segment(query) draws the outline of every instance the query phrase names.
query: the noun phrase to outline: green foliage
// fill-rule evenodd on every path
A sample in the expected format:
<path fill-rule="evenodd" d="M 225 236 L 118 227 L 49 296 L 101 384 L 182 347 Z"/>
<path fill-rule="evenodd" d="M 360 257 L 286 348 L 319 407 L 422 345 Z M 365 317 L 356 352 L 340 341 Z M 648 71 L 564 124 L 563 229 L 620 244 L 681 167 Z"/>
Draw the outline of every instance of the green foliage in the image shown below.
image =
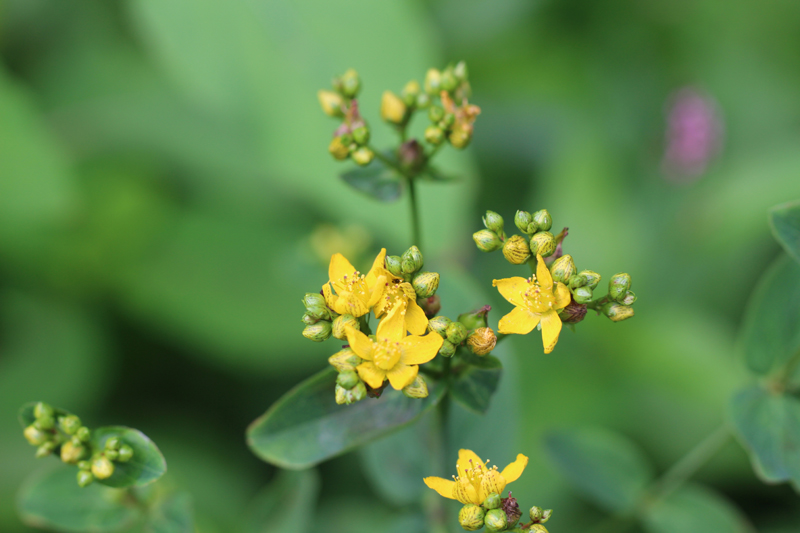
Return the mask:
<path fill-rule="evenodd" d="M 739 511 L 724 498 L 711 489 L 697 485 L 690 484 L 680 488 L 665 498 L 646 508 L 643 515 L 643 522 L 646 530 L 650 533 L 708 533 L 712 532 L 739 533 L 753 533 L 753 529 Z"/>
<path fill-rule="evenodd" d="M 144 528 L 144 533 L 195 533 L 194 512 L 192 501 L 190 494 L 182 492 L 167 497 L 151 510 Z"/>
<path fill-rule="evenodd" d="M 485 414 L 489 408 L 491 400 L 499 384 L 502 372 L 502 363 L 496 357 L 489 355 L 483 357 L 473 356 L 465 348 L 462 352 L 470 363 L 468 367 L 454 379 L 451 388 L 452 398 L 469 410 L 478 414 Z"/>
<path fill-rule="evenodd" d="M 358 191 L 382 202 L 390 202 L 395 201 L 401 196 L 404 189 L 403 182 L 403 176 L 396 170 L 388 166 L 380 159 L 376 158 L 368 165 L 364 167 L 357 167 L 342 173 L 340 176 L 343 181 Z M 384 156 L 393 158 L 392 154 L 388 153 Z"/>
<path fill-rule="evenodd" d="M 103 450 L 108 439 L 115 437 L 132 448 L 134 452 L 132 458 L 126 462 L 115 463 L 114 473 L 109 478 L 97 481 L 111 487 L 120 488 L 145 485 L 158 479 L 165 473 L 167 468 L 165 459 L 156 445 L 148 437 L 138 430 L 121 426 L 100 427 L 92 431 L 92 438 L 91 442 L 95 450 Z"/>
<path fill-rule="evenodd" d="M 800 262 L 800 201 L 795 201 L 774 207 L 770 211 L 770 221 L 774 236 L 795 261 Z"/>
<path fill-rule="evenodd" d="M 247 431 L 248 444 L 253 452 L 262 459 L 283 468 L 300 469 L 312 466 L 395 430 L 412 421 L 435 406 L 441 398 L 444 391 L 443 387 L 430 383 L 429 388 L 430 395 L 423 399 L 411 399 L 396 391 L 386 390 L 380 399 L 367 399 L 352 405 L 337 405 L 332 398 L 337 374 L 333 368 L 328 368 L 303 381 L 285 395 L 263 415 L 251 424 Z"/>
<path fill-rule="evenodd" d="M 280 471 L 267 487 L 259 493 L 251 503 L 245 518 L 242 533 L 311 533 L 317 518 L 314 513 L 320 486 L 319 476 L 315 470 L 303 471 Z"/>

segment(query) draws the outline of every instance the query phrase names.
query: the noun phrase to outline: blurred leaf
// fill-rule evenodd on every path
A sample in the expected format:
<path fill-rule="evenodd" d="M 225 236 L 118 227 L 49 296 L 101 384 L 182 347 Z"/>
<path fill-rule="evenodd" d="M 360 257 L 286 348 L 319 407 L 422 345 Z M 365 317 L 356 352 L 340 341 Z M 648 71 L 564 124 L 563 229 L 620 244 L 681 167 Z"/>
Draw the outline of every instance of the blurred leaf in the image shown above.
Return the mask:
<path fill-rule="evenodd" d="M 255 498 L 245 519 L 244 533 L 303 533 L 310 532 L 317 519 L 314 514 L 320 486 L 319 476 L 315 470 L 295 471 L 285 471 L 279 471 L 275 479 L 262 491 Z"/>
<path fill-rule="evenodd" d="M 774 236 L 781 244 L 788 253 L 798 262 L 800 262 L 800 201 L 796 201 L 774 207 L 770 211 L 770 221 Z"/>
<path fill-rule="evenodd" d="M 432 166 L 428 166 L 428 168 L 422 173 L 421 177 L 427 181 L 438 182 L 455 182 L 460 181 L 460 178 L 446 174 L 442 172 L 436 167 Z"/>
<path fill-rule="evenodd" d="M 114 437 L 119 437 L 123 444 L 129 445 L 134 451 L 132 458 L 127 462 L 114 461 L 114 472 L 110 478 L 96 481 L 111 487 L 119 488 L 145 485 L 159 479 L 166 471 L 166 462 L 158 447 L 148 437 L 138 430 L 121 426 L 109 426 L 92 430 L 91 444 L 95 450 L 103 450 L 108 439 Z"/>
<path fill-rule="evenodd" d="M 125 492 L 94 483 L 84 488 L 79 487 L 76 480 L 77 469 L 70 466 L 61 466 L 30 478 L 20 490 L 18 498 L 18 509 L 23 521 L 30 526 L 69 532 L 92 532 L 119 531 L 129 526 L 140 517 L 139 509 L 126 505 Z"/>
<path fill-rule="evenodd" d="M 600 429 L 574 429 L 552 433 L 545 438 L 546 451 L 560 471 L 576 488 L 603 508 L 615 513 L 624 513 L 632 511 L 644 494 L 645 490 L 653 478 L 653 470 L 648 460 L 632 442 L 618 434 Z"/>
<path fill-rule="evenodd" d="M 473 357 L 470 361 L 470 366 L 454 380 L 451 390 L 454 399 L 469 410 L 478 414 L 485 414 L 490 406 L 491 399 L 497 388 L 502 374 L 502 363 L 496 357 L 490 355 L 483 357 Z"/>
<path fill-rule="evenodd" d="M 388 202 L 396 201 L 401 195 L 404 187 L 403 176 L 380 160 L 376 158 L 368 165 L 364 167 L 357 167 L 341 174 L 341 179 L 355 189 L 379 201 Z M 388 153 L 386 157 L 393 157 Z"/>
<path fill-rule="evenodd" d="M 759 374 L 765 374 L 780 367 L 800 350 L 800 265 L 784 256 L 780 258 L 768 269 L 759 282 L 748 304 L 740 337 L 747 363 L 750 369 Z"/>
<path fill-rule="evenodd" d="M 650 533 L 722 533 L 747 533 L 753 530 L 741 513 L 725 498 L 709 488 L 697 485 L 688 485 L 678 489 L 667 497 L 646 508 L 643 518 L 645 529 Z"/>
<path fill-rule="evenodd" d="M 796 486 L 800 486 L 800 399 L 786 395 L 772 393 L 759 386 L 755 386 L 739 393 L 733 397 L 730 407 L 733 424 L 745 446 L 749 450 L 754 467 L 758 475 L 768 482 L 780 482 L 791 480 Z"/>
<path fill-rule="evenodd" d="M 443 394 L 443 387 L 428 383 L 430 395 L 422 400 L 408 398 L 400 392 L 388 388 L 379 399 L 368 398 L 351 405 L 337 405 L 333 399 L 337 372 L 329 367 L 299 384 L 280 399 L 263 415 L 252 423 L 247 431 L 247 440 L 252 451 L 262 459 L 283 468 L 300 469 L 309 467 L 361 445 L 410 423 L 437 404 Z"/>
<path fill-rule="evenodd" d="M 194 513 L 191 496 L 187 493 L 178 493 L 168 497 L 158 504 L 151 512 L 144 530 L 147 533 L 195 533 L 194 518 Z"/>

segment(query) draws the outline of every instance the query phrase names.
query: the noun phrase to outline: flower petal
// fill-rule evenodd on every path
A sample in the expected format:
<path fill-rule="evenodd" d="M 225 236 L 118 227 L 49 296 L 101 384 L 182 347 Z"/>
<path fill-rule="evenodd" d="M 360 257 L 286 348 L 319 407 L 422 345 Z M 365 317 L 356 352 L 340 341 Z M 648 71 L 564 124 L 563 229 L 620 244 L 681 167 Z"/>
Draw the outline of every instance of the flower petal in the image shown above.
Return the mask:
<path fill-rule="evenodd" d="M 330 281 L 337 281 L 341 279 L 345 276 L 352 276 L 355 274 L 356 270 L 348 260 L 340 253 L 336 253 L 331 257 L 331 261 L 329 267 L 329 277 Z"/>
<path fill-rule="evenodd" d="M 332 289 L 330 283 L 326 283 L 322 288 L 324 298 L 329 308 L 335 309 L 335 304 L 338 299 L 338 295 L 333 294 Z"/>
<path fill-rule="evenodd" d="M 525 305 L 524 294 L 529 287 L 529 283 L 527 279 L 520 277 L 514 277 L 492 281 L 493 286 L 498 288 L 498 290 L 503 297 L 515 306 L 520 307 Z"/>
<path fill-rule="evenodd" d="M 501 473 L 501 475 L 506 481 L 506 483 L 510 483 L 518 479 L 524 470 L 528 463 L 528 457 L 518 453 L 516 460 L 505 467 Z"/>
<path fill-rule="evenodd" d="M 539 322 L 540 318 L 539 314 L 533 313 L 522 307 L 515 307 L 511 312 L 500 319 L 498 327 L 499 333 L 526 334 L 531 332 Z"/>
<path fill-rule="evenodd" d="M 369 309 L 364 302 L 351 292 L 343 292 L 335 302 L 333 309 L 339 314 L 350 314 L 355 317 L 359 317 L 369 312 Z"/>
<path fill-rule="evenodd" d="M 552 310 L 542 314 L 541 318 L 542 328 L 542 335 L 544 350 L 546 354 L 551 353 L 557 343 L 560 332 L 562 328 L 562 322 L 556 311 Z"/>
<path fill-rule="evenodd" d="M 417 304 L 415 300 L 409 300 L 406 308 L 405 321 L 406 329 L 414 335 L 422 335 L 426 332 L 428 324 L 428 319 L 421 307 Z"/>
<path fill-rule="evenodd" d="M 376 316 L 382 313 L 387 301 L 383 297 L 385 293 L 385 289 L 388 279 L 384 270 L 377 276 L 374 284 L 368 284 L 369 289 L 371 292 L 369 300 L 367 305 L 371 308 L 375 308 L 375 312 Z"/>
<path fill-rule="evenodd" d="M 345 332 L 349 344 L 352 350 L 361 358 L 367 360 L 372 360 L 373 341 L 362 332 L 352 327 L 347 327 Z"/>
<path fill-rule="evenodd" d="M 423 480 L 426 485 L 442 496 L 449 499 L 455 499 L 454 494 L 454 489 L 457 482 L 438 477 L 425 477 Z"/>
<path fill-rule="evenodd" d="M 413 382 L 418 373 L 418 366 L 414 365 L 409 366 L 399 363 L 386 373 L 392 387 L 396 390 L 401 390 Z"/>
<path fill-rule="evenodd" d="M 551 289 L 553 285 L 553 280 L 549 269 L 545 263 L 541 255 L 537 254 L 537 270 L 536 277 L 538 283 L 542 289 L 547 290 Z"/>
<path fill-rule="evenodd" d="M 460 449 L 457 464 L 458 472 L 458 476 L 464 476 L 466 471 L 476 467 L 480 464 L 484 464 L 483 462 L 477 454 L 471 450 L 465 449 Z"/>
<path fill-rule="evenodd" d="M 401 314 L 405 307 L 397 305 L 379 322 L 376 332 L 376 338 L 380 340 L 387 339 L 392 342 L 397 342 L 402 340 L 406 333 L 404 321 L 404 314 Z"/>
<path fill-rule="evenodd" d="M 355 368 L 362 380 L 367 383 L 371 388 L 380 388 L 386 376 L 385 371 L 382 370 L 370 361 L 366 361 Z"/>
<path fill-rule="evenodd" d="M 566 285 L 560 282 L 556 282 L 555 293 L 556 300 L 555 309 L 561 309 L 565 307 L 570 304 L 571 300 L 571 295 L 569 290 Z"/>
<path fill-rule="evenodd" d="M 371 268 L 367 274 L 365 279 L 367 283 L 370 288 L 377 280 L 377 279 L 384 269 L 386 251 L 383 247 L 376 257 Z"/>
<path fill-rule="evenodd" d="M 403 353 L 401 360 L 402 364 L 416 365 L 425 363 L 433 359 L 437 354 L 443 343 L 444 339 L 438 334 L 434 332 L 431 332 L 424 336 L 416 335 L 410 335 L 401 340 L 400 343 Z"/>

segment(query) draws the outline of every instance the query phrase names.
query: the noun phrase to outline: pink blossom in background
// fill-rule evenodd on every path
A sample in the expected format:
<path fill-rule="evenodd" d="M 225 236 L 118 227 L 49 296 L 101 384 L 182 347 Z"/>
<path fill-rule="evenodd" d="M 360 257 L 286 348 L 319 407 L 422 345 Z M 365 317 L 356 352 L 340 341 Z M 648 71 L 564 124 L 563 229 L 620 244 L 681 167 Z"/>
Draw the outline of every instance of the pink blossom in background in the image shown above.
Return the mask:
<path fill-rule="evenodd" d="M 666 145 L 662 167 L 667 180 L 678 183 L 687 183 L 695 181 L 706 172 L 709 165 L 718 154 L 721 148 L 723 127 L 716 103 L 710 96 L 691 87 L 684 87 L 675 92 L 670 98 L 667 109 Z"/>

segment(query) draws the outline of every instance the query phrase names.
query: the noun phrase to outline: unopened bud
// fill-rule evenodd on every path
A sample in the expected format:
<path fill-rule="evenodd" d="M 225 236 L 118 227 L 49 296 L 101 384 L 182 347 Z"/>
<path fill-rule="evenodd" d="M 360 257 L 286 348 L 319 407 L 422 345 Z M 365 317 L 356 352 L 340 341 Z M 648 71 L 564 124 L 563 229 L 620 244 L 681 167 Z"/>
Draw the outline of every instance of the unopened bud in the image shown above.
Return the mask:
<path fill-rule="evenodd" d="M 77 476 L 77 482 L 80 487 L 85 487 L 89 485 L 94 481 L 94 477 L 91 471 L 87 470 L 79 470 Z"/>
<path fill-rule="evenodd" d="M 441 88 L 446 91 L 451 92 L 456 88 L 458 84 L 458 80 L 454 74 L 452 68 L 446 68 L 441 74 Z"/>
<path fill-rule="evenodd" d="M 35 406 L 33 411 L 34 417 L 38 419 L 45 418 L 54 418 L 54 409 L 49 404 L 42 402 L 38 402 Z"/>
<path fill-rule="evenodd" d="M 397 277 L 403 277 L 401 262 L 401 258 L 398 256 L 386 256 L 385 261 L 386 265 L 386 269 L 393 275 Z"/>
<path fill-rule="evenodd" d="M 95 478 L 100 479 L 100 480 L 109 478 L 114 472 L 114 465 L 109 459 L 101 455 L 93 459 L 91 471 Z"/>
<path fill-rule="evenodd" d="M 383 92 L 381 103 L 381 107 L 380 111 L 382 119 L 388 122 L 396 124 L 402 124 L 405 119 L 407 107 L 401 98 L 389 90 Z"/>
<path fill-rule="evenodd" d="M 464 128 L 457 127 L 448 135 L 448 140 L 453 147 L 457 149 L 461 149 L 466 148 L 469 144 L 472 138 L 472 131 Z"/>
<path fill-rule="evenodd" d="M 431 103 L 430 97 L 426 92 L 422 92 L 417 95 L 416 102 L 416 107 L 419 109 L 425 109 L 429 107 Z"/>
<path fill-rule="evenodd" d="M 33 425 L 30 425 L 23 430 L 23 435 L 30 444 L 35 446 L 39 446 L 43 444 L 49 440 L 49 435 L 37 428 Z"/>
<path fill-rule="evenodd" d="M 331 320 L 332 318 L 329 308 L 324 304 L 320 305 L 314 305 L 307 308 L 306 314 L 315 319 L 320 320 Z"/>
<path fill-rule="evenodd" d="M 514 235 L 505 241 L 503 248 L 503 255 L 510 263 L 518 265 L 526 262 L 531 256 L 531 250 L 525 238 L 518 235 Z"/>
<path fill-rule="evenodd" d="M 131 446 L 125 444 L 120 447 L 118 454 L 118 462 L 127 462 L 134 456 L 134 451 Z"/>
<path fill-rule="evenodd" d="M 342 387 L 349 390 L 354 387 L 361 381 L 356 372 L 352 370 L 347 370 L 349 371 L 340 372 L 337 377 L 336 383 Z"/>
<path fill-rule="evenodd" d="M 427 298 L 419 298 L 416 303 L 421 307 L 425 314 L 427 318 L 433 317 L 440 311 L 441 307 L 441 301 L 438 295 L 434 295 Z"/>
<path fill-rule="evenodd" d="M 459 522 L 463 529 L 470 531 L 476 531 L 482 528 L 484 524 L 485 511 L 482 507 L 474 504 L 465 504 L 459 512 Z"/>
<path fill-rule="evenodd" d="M 486 305 L 481 308 L 470 312 L 464 313 L 458 316 L 458 321 L 462 323 L 468 330 L 473 330 L 477 328 L 485 327 L 487 324 L 487 315 L 490 310 L 491 312 L 491 306 Z"/>
<path fill-rule="evenodd" d="M 427 298 L 433 296 L 438 288 L 440 279 L 440 275 L 435 272 L 418 272 L 413 279 L 412 284 L 416 293 L 419 298 Z"/>
<path fill-rule="evenodd" d="M 537 506 L 534 506 L 530 508 L 529 513 L 530 519 L 534 522 L 538 522 L 542 519 L 543 515 L 543 509 Z"/>
<path fill-rule="evenodd" d="M 547 509 L 543 511 L 543 515 L 541 521 L 540 519 L 540 523 L 546 523 L 551 517 L 553 512 L 552 509 Z M 547 529 L 543 530 L 546 531 L 546 530 Z"/>
<path fill-rule="evenodd" d="M 361 85 L 360 78 L 356 70 L 352 69 L 348 69 L 341 77 L 339 80 L 340 81 L 339 88 L 344 95 L 350 98 L 355 98 L 360 90 Z"/>
<path fill-rule="evenodd" d="M 326 304 L 324 297 L 318 293 L 306 293 L 303 298 L 303 303 L 306 308 L 316 306 L 325 306 Z"/>
<path fill-rule="evenodd" d="M 601 310 L 606 316 L 614 322 L 618 322 L 623 321 L 634 316 L 634 311 L 632 307 L 613 302 L 609 302 L 603 306 Z"/>
<path fill-rule="evenodd" d="M 448 317 L 444 316 L 438 316 L 429 320 L 428 327 L 431 331 L 435 332 L 441 336 L 441 337 L 446 338 L 447 334 L 446 332 L 448 327 L 452 322 Z"/>
<path fill-rule="evenodd" d="M 48 441 L 39 446 L 35 454 L 35 458 L 40 458 L 45 457 L 51 454 L 55 450 L 56 442 Z"/>
<path fill-rule="evenodd" d="M 84 447 L 79 445 L 75 446 L 72 441 L 66 441 L 61 447 L 60 455 L 63 462 L 71 464 L 75 464 L 82 459 L 86 451 Z"/>
<path fill-rule="evenodd" d="M 537 225 L 539 231 L 550 231 L 553 222 L 552 217 L 546 209 L 542 209 L 533 213 L 533 220 Z"/>
<path fill-rule="evenodd" d="M 116 461 L 117 460 L 119 456 L 119 452 L 116 450 L 105 450 L 103 453 L 106 458 L 112 461 Z"/>
<path fill-rule="evenodd" d="M 341 95 L 335 92 L 326 90 L 318 90 L 318 98 L 323 112 L 329 116 L 334 117 L 342 117 L 344 114 L 343 105 L 344 101 Z"/>
<path fill-rule="evenodd" d="M 503 242 L 500 239 L 497 234 L 489 230 L 485 229 L 476 232 L 472 235 L 478 249 L 484 252 L 491 252 L 499 249 L 503 246 Z"/>
<path fill-rule="evenodd" d="M 569 304 L 557 312 L 563 323 L 574 324 L 581 322 L 584 318 L 587 312 L 587 305 L 577 303 L 572 299 Z"/>
<path fill-rule="evenodd" d="M 350 151 L 349 146 L 343 142 L 343 140 L 341 136 L 337 137 L 335 136 L 329 145 L 328 149 L 330 154 L 336 159 L 341 161 L 346 159 L 349 157 Z"/>
<path fill-rule="evenodd" d="M 610 279 L 609 284 L 608 296 L 613 300 L 620 301 L 630 289 L 631 285 L 631 276 L 626 273 L 617 273 Z"/>
<path fill-rule="evenodd" d="M 432 105 L 428 111 L 428 116 L 431 122 L 435 124 L 443 120 L 445 113 L 444 109 L 440 106 L 436 105 Z"/>
<path fill-rule="evenodd" d="M 435 125 L 429 125 L 425 130 L 424 135 L 427 142 L 436 146 L 440 145 L 445 139 L 445 134 L 442 129 Z"/>
<path fill-rule="evenodd" d="M 328 358 L 328 362 L 339 372 L 352 371 L 363 361 L 355 354 L 351 348 L 345 348 Z"/>
<path fill-rule="evenodd" d="M 588 285 L 588 281 L 587 277 L 582 274 L 577 274 L 570 277 L 566 284 L 570 289 L 574 289 L 579 287 L 583 287 Z"/>
<path fill-rule="evenodd" d="M 369 142 L 370 136 L 370 129 L 366 126 L 361 126 L 356 128 L 352 131 L 353 141 L 359 145 L 365 145 Z"/>
<path fill-rule="evenodd" d="M 85 460 L 80 460 L 76 465 L 79 470 L 85 470 L 90 471 L 91 469 L 91 461 Z"/>
<path fill-rule="evenodd" d="M 352 159 L 360 166 L 365 166 L 372 162 L 374 158 L 374 153 L 369 147 L 363 146 L 354 151 L 351 155 Z"/>
<path fill-rule="evenodd" d="M 532 524 L 528 531 L 530 533 L 549 533 L 545 526 L 540 523 Z"/>
<path fill-rule="evenodd" d="M 468 334 L 467 328 L 459 322 L 452 322 L 447 327 L 446 333 L 448 341 L 455 345 L 461 344 L 466 338 Z"/>
<path fill-rule="evenodd" d="M 499 508 L 502 504 L 502 500 L 499 494 L 493 492 L 488 495 L 482 504 L 485 508 L 490 510 Z"/>
<path fill-rule="evenodd" d="M 432 68 L 427 71 L 424 83 L 425 92 L 432 96 L 438 95 L 441 90 L 441 72 L 437 69 Z"/>
<path fill-rule="evenodd" d="M 347 389 L 337 384 L 335 390 L 335 402 L 340 405 L 344 404 L 348 405 L 363 400 L 367 395 L 366 387 L 363 382 L 360 382 L 351 389 Z"/>
<path fill-rule="evenodd" d="M 302 317 L 302 322 L 307 325 L 311 325 L 317 323 L 320 319 L 316 318 L 312 316 L 307 313 L 304 313 Z"/>
<path fill-rule="evenodd" d="M 418 247 L 412 246 L 401 256 L 401 267 L 404 274 L 412 274 L 420 270 L 424 263 L 423 257 Z"/>
<path fill-rule="evenodd" d="M 69 435 L 74 435 L 82 425 L 80 419 L 75 415 L 69 415 L 59 419 L 60 424 L 63 431 Z"/>
<path fill-rule="evenodd" d="M 541 231 L 536 233 L 531 237 L 530 244 L 531 253 L 540 255 L 543 257 L 547 257 L 553 254 L 557 246 L 553 235 L 547 231 Z"/>
<path fill-rule="evenodd" d="M 418 374 L 413 382 L 401 390 L 406 397 L 417 399 L 426 398 L 429 394 L 427 385 L 422 375 Z"/>
<path fill-rule="evenodd" d="M 576 271 L 575 265 L 571 255 L 567 254 L 554 261 L 550 268 L 553 280 L 558 281 L 562 283 L 567 284 Z"/>
<path fill-rule="evenodd" d="M 487 512 L 484 519 L 484 523 L 488 532 L 497 532 L 505 530 L 507 526 L 507 517 L 505 513 L 502 509 L 494 509 Z"/>
<path fill-rule="evenodd" d="M 494 232 L 500 236 L 504 236 L 504 221 L 501 215 L 493 211 L 487 211 L 485 215 L 482 220 L 486 228 Z"/>
<path fill-rule="evenodd" d="M 332 323 L 331 332 L 334 337 L 341 340 L 347 339 L 346 330 L 349 327 L 360 331 L 360 325 L 359 320 L 352 315 L 348 314 L 344 314 L 335 318 Z"/>
<path fill-rule="evenodd" d="M 35 426 L 42 430 L 49 430 L 55 428 L 55 419 L 51 416 L 41 416 L 43 417 L 38 417 L 34 423 Z"/>
<path fill-rule="evenodd" d="M 624 296 L 620 299 L 619 303 L 620 303 L 627 306 L 633 305 L 637 299 L 635 293 L 631 291 L 627 291 Z"/>
<path fill-rule="evenodd" d="M 119 450 L 122 444 L 120 437 L 111 437 L 106 441 L 104 446 L 106 450 Z"/>
<path fill-rule="evenodd" d="M 88 427 L 82 426 L 84 427 L 79 428 L 75 435 L 76 438 L 81 442 L 85 443 L 89 441 L 91 437 L 91 432 Z"/>
<path fill-rule="evenodd" d="M 482 327 L 476 329 L 467 339 L 467 343 L 475 355 L 482 356 L 486 355 L 494 349 L 497 341 L 497 337 L 492 329 L 488 327 Z"/>
<path fill-rule="evenodd" d="M 594 290 L 599 283 L 601 279 L 601 275 L 593 271 L 589 270 L 582 270 L 577 274 L 585 277 L 587 281 L 587 285 Z"/>
<path fill-rule="evenodd" d="M 444 340 L 442 345 L 438 353 L 440 355 L 447 358 L 452 357 L 456 352 L 456 346 L 448 340 Z"/>
<path fill-rule="evenodd" d="M 532 216 L 529 212 L 520 210 L 516 212 L 514 222 L 518 229 L 523 232 L 527 233 L 529 227 L 532 222 Z"/>
<path fill-rule="evenodd" d="M 586 304 L 592 301 L 593 295 L 593 291 L 587 286 L 583 286 L 571 290 L 573 297 L 574 301 L 579 304 Z"/>
<path fill-rule="evenodd" d="M 412 97 L 416 102 L 416 98 L 421 92 L 421 87 L 418 81 L 414 80 L 410 80 L 404 87 L 402 91 L 402 97 Z M 413 103 L 408 105 L 414 105 Z"/>
<path fill-rule="evenodd" d="M 315 342 L 322 342 L 329 338 L 332 332 L 332 327 L 331 322 L 322 320 L 312 325 L 306 326 L 303 331 L 303 336 Z"/>
<path fill-rule="evenodd" d="M 468 71 L 466 63 L 462 60 L 457 63 L 453 69 L 453 73 L 456 78 L 459 82 L 467 81 L 468 77 Z"/>

